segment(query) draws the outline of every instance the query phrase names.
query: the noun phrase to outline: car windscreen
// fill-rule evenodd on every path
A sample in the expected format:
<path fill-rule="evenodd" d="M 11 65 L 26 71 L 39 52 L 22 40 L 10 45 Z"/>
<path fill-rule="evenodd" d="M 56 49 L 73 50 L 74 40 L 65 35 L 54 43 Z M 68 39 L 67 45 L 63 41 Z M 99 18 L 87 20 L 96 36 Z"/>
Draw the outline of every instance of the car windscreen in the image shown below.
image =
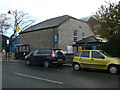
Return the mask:
<path fill-rule="evenodd" d="M 110 55 L 103 51 L 99 51 L 108 57 L 114 57 Z"/>

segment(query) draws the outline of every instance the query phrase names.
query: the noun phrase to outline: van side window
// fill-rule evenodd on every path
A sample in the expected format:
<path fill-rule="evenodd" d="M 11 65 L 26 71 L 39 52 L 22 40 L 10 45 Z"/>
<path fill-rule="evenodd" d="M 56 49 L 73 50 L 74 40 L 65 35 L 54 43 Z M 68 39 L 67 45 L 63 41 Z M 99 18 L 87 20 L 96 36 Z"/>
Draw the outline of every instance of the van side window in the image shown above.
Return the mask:
<path fill-rule="evenodd" d="M 51 54 L 51 50 L 49 50 L 39 49 L 38 54 Z"/>
<path fill-rule="evenodd" d="M 33 53 L 33 55 L 37 55 L 38 54 L 38 50 L 35 50 Z"/>
<path fill-rule="evenodd" d="M 41 49 L 39 49 L 38 54 L 43 54 L 43 50 Z"/>
<path fill-rule="evenodd" d="M 43 54 L 51 54 L 53 52 L 50 50 L 45 50 L 44 49 Z"/>
<path fill-rule="evenodd" d="M 94 51 L 92 51 L 92 58 L 104 58 L 104 56 L 98 52 Z"/>
<path fill-rule="evenodd" d="M 82 57 L 89 57 L 90 51 L 82 51 L 81 56 Z"/>

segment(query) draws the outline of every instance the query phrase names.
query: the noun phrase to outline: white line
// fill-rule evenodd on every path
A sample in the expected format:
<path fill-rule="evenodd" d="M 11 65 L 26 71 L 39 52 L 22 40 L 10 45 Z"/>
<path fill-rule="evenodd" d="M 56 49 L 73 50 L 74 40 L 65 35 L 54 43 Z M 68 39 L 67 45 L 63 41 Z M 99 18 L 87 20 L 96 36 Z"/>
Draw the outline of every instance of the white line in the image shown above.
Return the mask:
<path fill-rule="evenodd" d="M 26 77 L 33 78 L 38 80 L 42 80 L 54 83 L 59 84 L 63 84 L 63 82 L 60 82 L 47 79 L 36 77 L 24 74 L 19 73 L 15 73 L 15 74 Z"/>

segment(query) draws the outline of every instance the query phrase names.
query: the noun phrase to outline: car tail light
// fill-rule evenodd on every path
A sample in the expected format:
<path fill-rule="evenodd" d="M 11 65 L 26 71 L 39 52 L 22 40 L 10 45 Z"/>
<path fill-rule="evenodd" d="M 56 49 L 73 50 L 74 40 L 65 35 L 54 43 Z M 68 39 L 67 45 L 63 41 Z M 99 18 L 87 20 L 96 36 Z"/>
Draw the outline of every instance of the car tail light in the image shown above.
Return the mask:
<path fill-rule="evenodd" d="M 52 52 L 51 57 L 55 57 L 55 54 L 53 49 Z"/>

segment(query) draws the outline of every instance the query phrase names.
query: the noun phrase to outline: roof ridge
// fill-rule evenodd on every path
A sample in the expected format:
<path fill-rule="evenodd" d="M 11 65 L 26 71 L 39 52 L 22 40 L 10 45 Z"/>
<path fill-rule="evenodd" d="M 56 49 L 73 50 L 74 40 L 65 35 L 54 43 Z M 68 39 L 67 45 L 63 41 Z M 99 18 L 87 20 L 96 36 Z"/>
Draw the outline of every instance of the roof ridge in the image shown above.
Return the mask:
<path fill-rule="evenodd" d="M 34 25 L 37 25 L 43 23 L 47 21 L 51 21 L 50 20 L 58 18 L 67 16 L 70 17 L 72 16 L 66 15 L 61 15 L 63 16 L 52 17 L 54 18 L 47 19 L 36 24 Z M 32 26 L 34 26 L 33 24 Z"/>
<path fill-rule="evenodd" d="M 83 21 L 71 16 L 67 15 L 63 15 L 61 16 L 60 16 L 48 19 L 36 24 L 29 27 L 27 29 L 20 33 L 21 34 L 26 32 L 30 32 L 38 30 L 48 29 L 49 28 L 58 27 L 59 26 L 67 20 L 71 18 L 74 19 L 78 20 L 82 22 L 87 23 Z"/>
<path fill-rule="evenodd" d="M 33 28 L 38 29 L 36 28 L 41 27 L 40 29 L 43 29 L 51 27 L 59 26 L 60 25 L 68 19 L 72 17 L 68 15 L 63 15 L 61 16 L 60 16 L 48 19 L 36 24 L 29 27 L 24 31 L 20 33 L 23 33 L 29 31 L 34 31 L 29 29 Z M 45 26 L 46 24 L 46 28 Z M 59 20 L 60 19 L 62 20 Z M 54 21 L 54 22 L 53 23 L 53 21 Z M 56 23 L 55 24 L 55 22 L 56 22 Z M 48 23 L 49 23 L 49 24 L 48 25 Z M 42 26 L 42 24 L 43 24 L 43 25 Z M 51 25 L 50 26 L 50 24 L 51 24 Z"/>

